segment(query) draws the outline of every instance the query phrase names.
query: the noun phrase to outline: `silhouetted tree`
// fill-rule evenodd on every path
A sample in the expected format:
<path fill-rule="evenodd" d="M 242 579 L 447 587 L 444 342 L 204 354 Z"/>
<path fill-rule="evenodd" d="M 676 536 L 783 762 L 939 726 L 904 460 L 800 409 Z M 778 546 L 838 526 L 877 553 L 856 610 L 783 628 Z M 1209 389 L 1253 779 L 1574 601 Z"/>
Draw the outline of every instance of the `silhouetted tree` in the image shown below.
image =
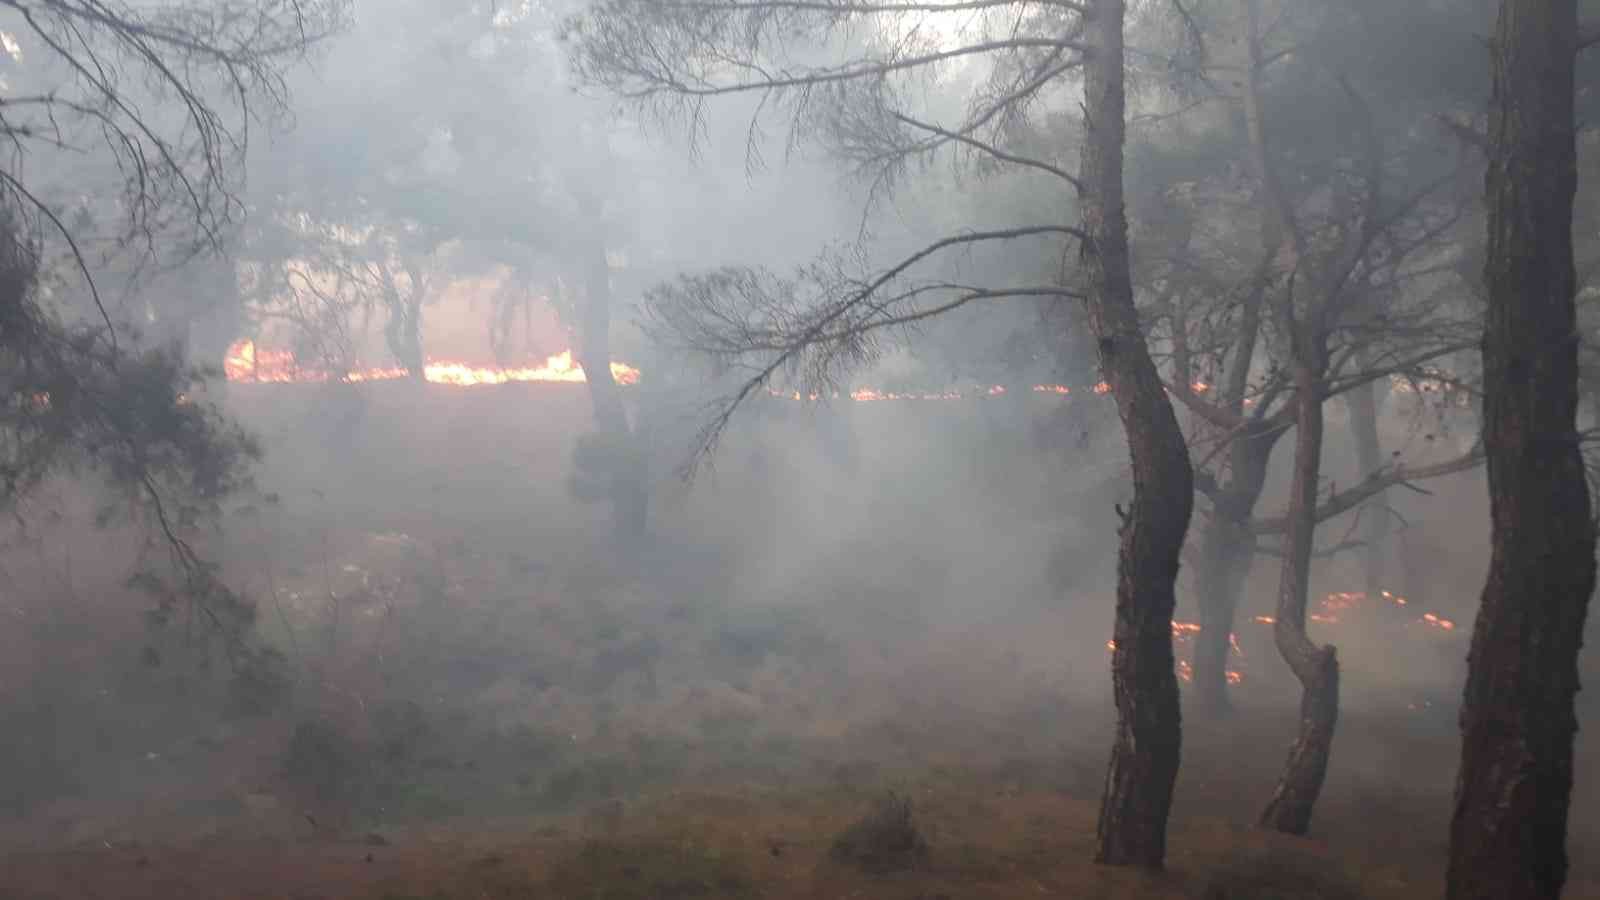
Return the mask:
<path fill-rule="evenodd" d="M 1452 827 L 1446 894 L 1451 898 L 1559 898 L 1567 873 L 1566 830 L 1572 782 L 1578 654 L 1595 579 L 1595 528 L 1576 427 L 1579 392 L 1572 206 L 1577 185 L 1575 71 L 1580 39 L 1577 0 L 1503 0 L 1492 46 L 1493 91 L 1487 140 L 1489 163 L 1486 181 L 1488 318 L 1483 339 L 1485 444 L 1487 449 L 1493 554 L 1473 634 L 1462 714 L 1463 746 Z"/>
<path fill-rule="evenodd" d="M 1087 2 L 843 2 L 821 4 L 606 0 L 574 22 L 574 61 L 587 78 L 618 93 L 694 119 L 698 106 L 711 97 L 751 92 L 771 103 L 790 102 L 797 128 L 818 137 L 872 180 L 874 195 L 891 188 L 910 162 L 950 150 L 972 153 L 990 165 L 1036 172 L 1067 188 L 1062 205 L 1077 200 L 1081 226 L 1053 223 L 965 231 L 939 238 L 883 267 L 864 265 L 860 255 L 828 254 L 790 279 L 754 268 L 731 268 L 659 286 L 647 298 L 646 313 L 659 336 L 744 373 L 738 388 L 719 405 L 703 435 L 701 452 L 710 451 L 739 404 L 786 372 L 814 391 L 833 388 L 839 372 L 876 358 L 884 338 L 929 318 L 981 301 L 1005 298 L 1081 296 L 1087 306 L 1103 372 L 1124 424 L 1134 468 L 1134 499 L 1122 516 L 1113 677 L 1119 724 L 1100 819 L 1097 858 L 1104 863 L 1159 868 L 1164 862 L 1166 825 L 1180 752 L 1179 701 L 1170 629 L 1179 559 L 1192 505 L 1192 472 L 1183 436 L 1148 348 L 1134 300 L 1123 182 L 1126 111 L 1124 28 L 1128 8 L 1122 0 Z M 972 283 L 939 270 L 951 255 L 1003 242 L 1041 239 L 1075 245 L 1079 266 L 1060 284 Z M 962 58 L 988 63 L 988 75 L 957 122 L 946 125 L 910 104 L 901 82 Z M 1062 147 L 1026 143 L 1028 109 L 1051 100 L 1081 70 L 1084 90 L 1079 173 L 1072 176 L 1060 162 Z M 944 40 L 913 25 L 958 12 L 978 23 Z M 839 53 L 834 60 L 785 52 L 785 45 L 802 34 Z"/>

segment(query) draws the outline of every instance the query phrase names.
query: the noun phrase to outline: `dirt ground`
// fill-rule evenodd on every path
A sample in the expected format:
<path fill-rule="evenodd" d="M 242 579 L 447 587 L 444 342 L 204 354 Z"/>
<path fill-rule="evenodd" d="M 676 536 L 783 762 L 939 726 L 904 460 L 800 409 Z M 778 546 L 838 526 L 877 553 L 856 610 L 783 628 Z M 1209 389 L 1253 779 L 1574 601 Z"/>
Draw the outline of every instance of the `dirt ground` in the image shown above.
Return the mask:
<path fill-rule="evenodd" d="M 1457 748 L 1452 711 L 1462 639 L 1411 622 L 1326 625 L 1347 669 L 1346 708 L 1310 839 L 1288 840 L 1254 828 L 1294 730 L 1296 692 L 1270 647 L 1270 631 L 1244 618 L 1233 664 L 1242 670 L 1240 714 L 1221 724 L 1188 717 L 1166 873 L 1156 877 L 1092 864 L 1097 807 L 1111 735 L 1104 649 L 1113 530 L 1085 523 L 1059 531 L 1060 508 L 1110 508 L 1090 470 L 1031 473 L 961 449 L 906 474 L 897 458 L 863 462 L 862 485 L 819 500 L 801 463 L 732 447 L 719 480 L 660 504 L 679 541 L 632 575 L 589 557 L 605 516 L 566 497 L 563 474 L 577 427 L 552 430 L 553 398 L 506 392 L 445 398 L 421 416 L 396 392 L 336 420 L 320 398 L 300 413 L 279 403 L 253 422 L 288 469 L 266 480 L 283 502 L 236 517 L 228 569 L 263 606 L 262 630 L 278 640 L 303 680 L 294 706 L 275 720 L 226 722 L 199 699 L 173 704 L 165 671 L 143 665 L 139 599 L 116 594 L 125 571 L 97 532 L 98 582 L 84 559 L 22 554 L 11 577 L 37 595 L 14 612 L 33 627 L 0 631 L 0 737 L 57 731 L 58 745 L 20 753 L 6 771 L 25 793 L 49 794 L 22 763 L 72 754 L 83 783 L 0 823 L 0 898 L 345 898 L 383 900 L 494 898 L 876 898 L 914 900 L 1045 897 L 1223 900 L 1355 900 L 1440 896 Z M 423 708 L 427 736 L 371 790 L 364 813 L 344 818 L 298 796 L 283 775 L 295 728 L 310 720 L 344 723 L 371 756 L 385 700 Z M 909 799 L 928 855 L 905 870 L 866 873 L 832 857 L 834 840 L 892 790 Z M 1566 897 L 1600 899 L 1600 790 L 1580 763 L 1570 841 L 1574 866 Z M 1453 566 L 1430 565 L 1416 604 L 1466 622 L 1473 598 L 1467 544 Z M 588 421 L 582 393 L 558 397 L 571 422 Z M 720 567 L 702 548 L 736 548 L 744 566 Z M 833 536 L 830 555 L 808 555 L 797 539 Z M 1582 732 L 1579 762 L 1600 758 L 1600 745 Z M 1049 572 L 1039 559 L 1066 547 Z"/>
<path fill-rule="evenodd" d="M 1169 871 L 1157 877 L 1093 865 L 1097 766 L 1077 752 L 1066 758 L 1009 758 L 1000 744 L 986 758 L 925 752 L 913 765 L 838 764 L 824 777 L 728 778 L 662 785 L 561 816 L 449 820 L 365 833 L 305 827 L 302 834 L 266 839 L 216 838 L 189 843 L 104 842 L 67 851 L 11 853 L 3 860 L 2 898 L 224 898 L 439 898 L 879 898 L 913 900 L 1040 897 L 1306 900 L 1440 896 L 1448 816 L 1448 765 L 1429 765 L 1428 759 L 1450 760 L 1447 736 L 1390 722 L 1348 717 L 1311 839 L 1291 839 L 1261 832 L 1250 824 L 1275 770 L 1286 716 L 1255 716 L 1227 727 L 1191 726 L 1170 839 Z M 869 810 L 885 789 L 901 790 L 931 851 L 925 860 L 903 871 L 867 873 L 835 860 L 829 852 L 836 835 Z M 1600 898 L 1600 869 L 1582 795 L 1572 838 L 1574 868 L 1568 898 Z M 1390 760 L 1381 778 L 1348 772 L 1380 756 Z"/>

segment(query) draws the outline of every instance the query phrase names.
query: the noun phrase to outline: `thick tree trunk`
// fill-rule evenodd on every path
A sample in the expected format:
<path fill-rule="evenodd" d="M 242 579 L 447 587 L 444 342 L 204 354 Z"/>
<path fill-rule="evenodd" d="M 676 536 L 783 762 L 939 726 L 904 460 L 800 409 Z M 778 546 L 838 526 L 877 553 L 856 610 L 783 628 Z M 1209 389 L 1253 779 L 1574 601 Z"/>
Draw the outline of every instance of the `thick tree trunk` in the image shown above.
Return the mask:
<path fill-rule="evenodd" d="M 584 273 L 585 292 L 580 341 L 580 364 L 583 369 L 597 428 L 610 451 L 607 455 L 614 469 L 610 474 L 613 514 L 618 535 L 629 541 L 644 535 L 648 521 L 648 497 L 642 465 L 628 422 L 619 387 L 611 371 L 610 332 L 610 272 L 604 245 L 597 243 L 589 251 Z"/>
<path fill-rule="evenodd" d="M 1167 823 L 1180 756 L 1181 724 L 1171 633 L 1179 560 L 1193 505 L 1193 472 L 1181 430 L 1147 346 L 1134 305 L 1123 189 L 1125 102 L 1123 33 L 1125 10 L 1124 0 L 1091 0 L 1087 17 L 1092 50 L 1087 54 L 1085 77 L 1086 132 L 1081 160 L 1084 243 L 1081 259 L 1087 278 L 1088 311 L 1102 366 L 1128 437 L 1135 493 L 1121 526 L 1112 676 L 1119 722 L 1098 825 L 1098 863 L 1159 868 L 1164 864 Z"/>
<path fill-rule="evenodd" d="M 1493 47 L 1493 96 L 1486 191 L 1489 216 L 1486 279 L 1489 302 L 1483 347 L 1485 440 L 1492 525 L 1492 557 L 1472 640 L 1462 714 L 1463 747 L 1452 826 L 1446 895 L 1452 900 L 1559 897 L 1567 874 L 1566 833 L 1572 778 L 1577 662 L 1589 600 L 1595 586 L 1595 534 L 1576 430 L 1578 383 L 1572 209 L 1576 183 L 1575 110 L 1576 0 L 1503 0 Z"/>
<path fill-rule="evenodd" d="M 1312 644 L 1305 627 L 1324 429 L 1322 385 L 1318 367 L 1305 359 L 1309 352 L 1304 346 L 1295 355 L 1296 448 L 1287 533 L 1274 632 L 1278 649 L 1300 682 L 1303 690 L 1298 734 L 1272 798 L 1261 817 L 1261 826 L 1296 835 L 1307 833 L 1314 806 L 1323 785 L 1338 715 L 1339 668 L 1334 647 Z"/>

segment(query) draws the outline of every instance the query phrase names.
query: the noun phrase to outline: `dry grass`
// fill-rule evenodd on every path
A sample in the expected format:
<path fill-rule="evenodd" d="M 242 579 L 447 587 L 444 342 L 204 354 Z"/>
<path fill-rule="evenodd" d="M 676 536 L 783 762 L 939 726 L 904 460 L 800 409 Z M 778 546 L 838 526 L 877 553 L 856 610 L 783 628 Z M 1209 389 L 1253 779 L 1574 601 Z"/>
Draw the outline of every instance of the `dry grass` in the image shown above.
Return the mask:
<path fill-rule="evenodd" d="M 519 898 L 670 900 L 677 898 L 762 898 L 800 900 L 869 897 L 887 900 L 1013 900 L 1027 896 L 1144 900 L 1389 900 L 1436 896 L 1441 860 L 1431 857 L 1389 859 L 1383 868 L 1370 868 L 1336 845 L 1277 837 L 1216 818 L 1189 817 L 1174 823 L 1170 871 L 1158 876 L 1092 865 L 1094 803 L 1050 790 L 998 790 L 990 780 L 929 776 L 905 782 L 928 846 L 925 864 L 889 872 L 870 873 L 834 859 L 834 838 L 858 818 L 867 796 L 852 790 L 775 792 L 723 787 L 677 791 L 638 805 L 598 834 L 594 819 L 575 815 L 561 827 L 511 837 L 480 835 L 475 822 L 374 847 L 359 840 L 275 845 L 215 845 L 183 851 L 129 848 L 8 859 L 8 893 L 0 887 L 0 897 L 32 898 L 114 896 L 131 899 L 182 896 L 365 898 L 369 900 L 513 900 Z M 1568 897 L 1599 897 L 1590 884 L 1573 884 Z"/>

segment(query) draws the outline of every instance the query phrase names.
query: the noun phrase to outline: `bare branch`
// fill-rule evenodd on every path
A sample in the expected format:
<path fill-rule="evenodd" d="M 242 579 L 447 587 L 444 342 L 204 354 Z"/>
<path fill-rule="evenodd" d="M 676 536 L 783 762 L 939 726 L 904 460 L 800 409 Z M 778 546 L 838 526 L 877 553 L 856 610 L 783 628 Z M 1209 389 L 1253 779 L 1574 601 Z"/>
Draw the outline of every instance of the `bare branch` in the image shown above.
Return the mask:
<path fill-rule="evenodd" d="M 1483 447 L 1480 443 L 1459 458 L 1427 466 L 1413 467 L 1398 465 L 1383 471 L 1372 473 L 1360 484 L 1327 498 L 1316 510 L 1315 521 L 1320 523 L 1349 511 L 1368 499 L 1382 493 L 1391 487 L 1408 485 L 1413 482 L 1463 472 L 1477 467 L 1484 459 Z M 1251 524 L 1251 531 L 1256 534 L 1284 533 L 1287 529 L 1288 521 L 1286 515 L 1254 520 Z"/>

